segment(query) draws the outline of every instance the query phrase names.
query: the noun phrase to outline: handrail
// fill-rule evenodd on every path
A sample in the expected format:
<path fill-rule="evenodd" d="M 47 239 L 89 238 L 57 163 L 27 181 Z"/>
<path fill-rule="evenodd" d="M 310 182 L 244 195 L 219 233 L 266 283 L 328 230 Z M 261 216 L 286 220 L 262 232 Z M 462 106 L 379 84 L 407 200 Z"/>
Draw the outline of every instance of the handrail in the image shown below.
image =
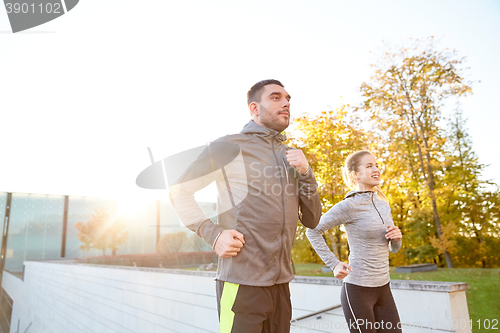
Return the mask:
<path fill-rule="evenodd" d="M 291 323 L 296 323 L 296 322 L 313 316 L 329 311 L 336 309 L 342 306 L 343 305 L 339 304 L 332 307 L 314 312 L 291 320 Z"/>

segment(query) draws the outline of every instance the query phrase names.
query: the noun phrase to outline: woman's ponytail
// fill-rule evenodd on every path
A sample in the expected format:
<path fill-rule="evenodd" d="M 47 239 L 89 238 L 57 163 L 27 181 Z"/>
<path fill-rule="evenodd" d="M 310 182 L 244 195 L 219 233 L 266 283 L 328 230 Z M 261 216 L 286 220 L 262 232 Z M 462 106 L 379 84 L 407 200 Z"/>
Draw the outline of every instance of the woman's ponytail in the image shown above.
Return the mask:
<path fill-rule="evenodd" d="M 387 202 L 389 202 L 389 201 L 386 195 L 384 194 L 379 186 L 375 186 L 374 189 L 374 190 L 377 195 L 377 197 Z"/>

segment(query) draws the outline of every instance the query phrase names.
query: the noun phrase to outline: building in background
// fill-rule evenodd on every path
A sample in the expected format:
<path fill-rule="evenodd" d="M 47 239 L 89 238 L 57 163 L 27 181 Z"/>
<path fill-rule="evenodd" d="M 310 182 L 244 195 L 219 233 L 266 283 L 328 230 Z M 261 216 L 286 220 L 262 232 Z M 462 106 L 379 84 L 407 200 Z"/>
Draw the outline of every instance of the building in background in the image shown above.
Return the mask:
<path fill-rule="evenodd" d="M 103 207 L 111 211 L 117 211 L 122 222 L 128 231 L 128 236 L 124 244 L 120 245 L 115 254 L 120 255 L 126 255 L 155 253 L 160 250 L 157 245 L 160 239 L 167 234 L 172 234 L 182 232 L 186 233 L 186 240 L 180 250 L 184 252 L 195 251 L 212 251 L 208 245 L 193 242 L 194 234 L 181 223 L 168 199 L 156 201 L 140 202 L 135 206 L 133 201 L 122 204 L 114 198 L 15 193 L 0 192 L 0 221 L 3 221 L 3 236 L 0 240 L 0 245 L 2 249 L 1 268 L 14 274 L 22 274 L 24 260 L 39 260 L 101 256 L 103 251 L 92 249 L 86 252 L 80 249 L 81 243 L 77 236 L 78 230 L 75 223 L 88 221 L 98 208 Z M 11 321 L 9 312 L 12 308 L 12 301 L 2 287 L 1 300 L 2 314 L 0 321 Z M 216 223 L 216 203 L 200 203 L 201 207 L 207 216 L 212 218 Z M 3 322 L 1 326 L 5 332 L 6 326 Z M 111 251 L 107 250 L 106 255 L 110 255 Z"/>

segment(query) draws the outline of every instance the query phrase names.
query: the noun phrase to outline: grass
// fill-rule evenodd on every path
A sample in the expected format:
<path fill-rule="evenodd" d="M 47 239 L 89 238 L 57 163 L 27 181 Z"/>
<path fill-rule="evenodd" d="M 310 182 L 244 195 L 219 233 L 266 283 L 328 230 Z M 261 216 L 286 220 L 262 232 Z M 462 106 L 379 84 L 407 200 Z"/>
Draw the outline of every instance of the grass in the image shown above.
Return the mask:
<path fill-rule="evenodd" d="M 396 273 L 393 266 L 390 270 L 391 279 L 406 280 L 464 282 L 468 283 L 469 288 L 466 292 L 467 301 L 470 317 L 473 323 L 473 332 L 499 332 L 498 330 L 486 329 L 484 327 L 485 320 L 489 319 L 489 322 L 494 324 L 493 319 L 497 322 L 496 328 L 500 330 L 500 269 L 459 268 L 450 269 L 446 268 L 440 268 L 436 271 L 432 272 L 408 273 L 406 274 Z M 322 273 L 321 270 L 322 265 L 316 264 L 295 264 L 296 275 L 315 276 L 333 276 L 332 273 Z M 482 325 L 479 330 L 479 323 Z"/>

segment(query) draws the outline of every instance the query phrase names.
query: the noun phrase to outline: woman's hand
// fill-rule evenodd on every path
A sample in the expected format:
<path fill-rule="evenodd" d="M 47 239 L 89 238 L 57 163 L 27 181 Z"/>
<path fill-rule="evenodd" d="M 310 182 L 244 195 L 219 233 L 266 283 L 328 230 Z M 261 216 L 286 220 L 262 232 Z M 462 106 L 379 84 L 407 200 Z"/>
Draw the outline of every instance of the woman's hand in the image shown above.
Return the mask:
<path fill-rule="evenodd" d="M 349 271 L 353 271 L 350 265 L 346 263 L 342 262 L 339 262 L 335 267 L 333 272 L 335 277 L 339 279 L 342 279 L 346 277 L 349 273 Z"/>
<path fill-rule="evenodd" d="M 400 230 L 397 226 L 388 226 L 386 235 L 386 239 L 390 239 L 398 241 L 398 240 L 402 239 L 402 234 Z"/>

